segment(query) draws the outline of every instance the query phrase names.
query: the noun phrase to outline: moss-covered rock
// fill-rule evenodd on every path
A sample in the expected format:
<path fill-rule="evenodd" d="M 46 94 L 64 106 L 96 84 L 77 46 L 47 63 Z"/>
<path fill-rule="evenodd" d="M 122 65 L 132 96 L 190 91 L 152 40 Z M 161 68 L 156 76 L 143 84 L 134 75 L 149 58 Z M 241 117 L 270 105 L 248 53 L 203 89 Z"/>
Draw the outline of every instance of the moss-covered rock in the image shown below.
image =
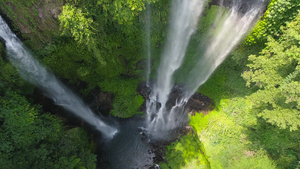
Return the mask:
<path fill-rule="evenodd" d="M 10 0 L 0 0 L 0 14 L 6 19 L 9 24 L 11 28 L 26 44 L 26 45 L 35 50 L 40 49 L 43 45 L 48 43 L 52 41 L 54 36 L 59 35 L 59 27 L 58 16 L 62 9 L 63 4 L 61 0 L 32 0 L 28 1 Z"/>

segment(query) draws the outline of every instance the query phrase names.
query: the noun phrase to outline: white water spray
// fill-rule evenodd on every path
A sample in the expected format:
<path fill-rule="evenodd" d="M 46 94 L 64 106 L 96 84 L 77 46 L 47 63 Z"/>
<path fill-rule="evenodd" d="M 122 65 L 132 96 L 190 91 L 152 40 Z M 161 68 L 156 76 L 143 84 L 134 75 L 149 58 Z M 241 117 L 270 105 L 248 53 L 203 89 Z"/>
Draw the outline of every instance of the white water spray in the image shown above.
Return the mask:
<path fill-rule="evenodd" d="M 239 13 L 240 4 L 235 4 L 231 9 L 220 14 L 217 18 L 213 24 L 215 28 L 213 28 L 206 34 L 211 37 L 207 37 L 204 39 L 208 39 L 208 44 L 204 45 L 206 49 L 204 54 L 197 54 L 201 55 L 195 67 L 194 66 L 186 77 L 188 77 L 186 85 L 188 88 L 186 91 L 186 98 L 190 98 L 203 83 L 205 83 L 217 67 L 223 62 L 226 57 L 243 38 L 249 31 L 257 21 L 262 11 L 262 4 L 254 5 L 244 13 Z"/>
<path fill-rule="evenodd" d="M 71 112 L 75 115 L 83 120 L 87 123 L 93 126 L 98 130 L 103 133 L 106 138 L 112 138 L 118 131 L 118 130 L 106 124 L 87 107 L 79 97 L 78 97 L 62 84 L 53 74 L 48 71 L 36 60 L 32 56 L 28 50 L 26 50 L 22 43 L 10 29 L 0 15 L 0 37 L 4 39 L 6 47 L 7 52 L 9 56 L 9 59 L 14 66 L 18 68 L 22 77 L 35 85 L 44 91 L 48 96 L 54 100 L 55 104 L 59 105 Z"/>
<path fill-rule="evenodd" d="M 192 0 L 173 0 L 170 28 L 166 45 L 158 71 L 157 81 L 153 88 L 146 105 L 147 109 L 147 129 L 149 134 L 155 138 L 163 138 L 169 130 L 175 129 L 187 121 L 187 115 L 184 111 L 184 106 L 189 99 L 196 91 L 210 76 L 217 67 L 223 62 L 226 57 L 252 27 L 259 17 L 263 7 L 263 3 L 258 0 L 248 3 L 241 0 L 233 0 L 230 9 L 218 11 L 218 15 L 212 28 L 202 40 L 206 38 L 208 43 L 202 43 L 205 50 L 204 54 L 199 54 L 199 59 L 191 70 L 183 79 L 187 79 L 185 82 L 184 95 L 176 101 L 176 105 L 171 108 L 166 107 L 171 92 L 175 85 L 174 84 L 173 74 L 182 65 L 190 39 L 191 35 L 195 32 L 199 17 L 206 1 Z M 221 0 L 220 5 L 223 6 L 223 0 Z"/>
<path fill-rule="evenodd" d="M 158 76 L 156 84 L 153 86 L 153 90 L 150 96 L 150 100 L 147 102 L 148 126 L 148 131 L 152 133 L 158 133 L 158 129 L 168 130 L 172 129 L 170 127 L 173 120 L 169 121 L 169 118 L 165 119 L 164 117 L 167 112 L 165 106 L 168 99 L 169 94 L 174 86 L 174 82 L 172 78 L 174 73 L 181 65 L 183 61 L 191 36 L 196 30 L 199 17 L 203 10 L 204 5 L 206 0 L 201 1 L 197 0 L 174 0 L 172 3 L 170 28 L 166 45 L 165 49 L 163 53 L 162 60 L 158 69 Z M 158 105 L 159 106 L 161 107 L 157 110 Z M 154 115 L 156 117 L 151 117 Z M 159 101 L 159 105 L 157 101 Z"/>
<path fill-rule="evenodd" d="M 202 12 L 205 1 L 193 0 L 173 0 L 172 7 L 172 14 L 171 19 L 170 28 L 167 41 L 164 52 L 163 53 L 162 60 L 158 69 L 158 76 L 156 85 L 154 87 L 154 92 L 160 102 L 164 106 L 168 98 L 168 96 L 174 84 L 172 77 L 174 73 L 181 65 L 183 61 L 189 41 L 191 36 L 196 30 L 199 17 Z"/>

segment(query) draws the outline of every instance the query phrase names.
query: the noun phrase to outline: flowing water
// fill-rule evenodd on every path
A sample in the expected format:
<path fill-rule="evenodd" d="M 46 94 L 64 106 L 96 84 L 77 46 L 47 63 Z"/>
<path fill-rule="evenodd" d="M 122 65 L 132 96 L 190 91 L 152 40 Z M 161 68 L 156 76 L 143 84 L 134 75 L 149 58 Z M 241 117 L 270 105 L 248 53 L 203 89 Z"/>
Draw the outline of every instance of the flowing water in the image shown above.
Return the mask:
<path fill-rule="evenodd" d="M 207 4 L 207 0 L 172 0 L 171 13 L 171 18 L 167 40 L 165 45 L 160 64 L 157 71 L 157 80 L 152 84 L 149 83 L 149 78 L 151 67 L 151 45 L 150 41 L 151 33 L 151 20 L 150 5 L 147 4 L 146 18 L 147 48 L 147 62 L 146 78 L 147 84 L 152 90 L 146 103 L 146 108 L 147 114 L 145 122 L 140 119 L 133 119 L 120 122 L 119 130 L 104 123 L 99 117 L 94 115 L 90 109 L 74 94 L 56 79 L 55 76 L 38 63 L 25 48 L 20 41 L 10 30 L 0 16 L 0 36 L 4 39 L 9 57 L 10 61 L 19 69 L 21 74 L 24 78 L 42 89 L 48 96 L 54 100 L 56 104 L 60 105 L 93 126 L 107 137 L 113 138 L 106 142 L 100 142 L 101 155 L 99 161 L 109 163 L 109 168 L 117 169 L 122 168 L 126 169 L 154 167 L 153 153 L 150 142 L 153 140 L 166 140 L 171 139 L 175 130 L 188 122 L 187 114 L 185 111 L 185 104 L 191 96 L 209 77 L 251 28 L 258 18 L 264 5 L 258 0 L 233 0 L 231 5 L 221 8 L 217 13 L 214 23 L 207 33 L 203 36 L 199 45 L 199 50 L 195 55 L 196 60 L 193 67 L 190 67 L 188 72 L 182 78 L 186 83 L 180 87 L 175 84 L 174 75 L 183 66 L 191 37 L 197 30 L 200 16 L 204 8 Z M 176 101 L 170 101 L 170 96 L 176 91 L 180 94 Z M 225 4 L 225 0 L 221 0 L 220 5 Z"/>
<path fill-rule="evenodd" d="M 199 45 L 199 49 L 206 49 L 199 51 L 194 58 L 199 58 L 187 74 L 184 74 L 181 80 L 185 83 L 182 88 L 184 95 L 178 99 L 173 107 L 169 108 L 166 105 L 169 99 L 169 96 L 175 86 L 174 74 L 182 65 L 185 58 L 188 45 L 191 37 L 197 28 L 198 19 L 206 2 L 205 0 L 201 1 L 197 0 L 173 0 L 171 14 L 170 28 L 165 48 L 158 71 L 157 82 L 152 87 L 152 91 L 146 104 L 147 110 L 147 130 L 150 136 L 154 138 L 161 139 L 168 136 L 169 131 L 181 126 L 187 123 L 187 113 L 184 112 L 184 106 L 189 99 L 196 91 L 210 76 L 214 71 L 224 60 L 232 50 L 243 38 L 249 31 L 258 19 L 264 6 L 264 2 L 259 0 L 233 0 L 230 5 L 219 9 L 214 23 L 204 37 L 203 36 Z M 221 0 L 220 5 L 221 7 L 225 1 Z"/>
<path fill-rule="evenodd" d="M 147 112 L 148 116 L 147 121 L 148 125 L 147 130 L 153 135 L 160 135 L 158 130 L 162 129 L 165 131 L 172 129 L 173 124 L 173 120 L 169 121 L 169 118 L 165 119 L 165 114 L 168 113 L 165 106 L 167 102 L 169 94 L 174 86 L 174 82 L 172 78 L 175 71 L 180 67 L 182 63 L 192 34 L 196 31 L 198 20 L 206 2 L 205 0 L 201 1 L 197 0 L 173 0 L 172 3 L 171 15 L 171 19 L 168 37 L 165 49 L 162 55 L 162 59 L 160 65 L 158 69 L 158 75 L 156 83 L 153 87 L 153 90 L 151 94 L 150 99 L 147 104 Z"/>
<path fill-rule="evenodd" d="M 230 10 L 226 10 L 222 12 L 220 12 L 214 23 L 214 28 L 210 29 L 207 33 L 208 37 L 204 37 L 207 39 L 208 43 L 204 45 L 205 49 L 204 53 L 199 52 L 197 55 L 199 55 L 199 59 L 196 65 L 191 70 L 187 76 L 186 87 L 187 85 L 186 96 L 184 97 L 188 98 L 204 83 L 205 83 L 214 71 L 224 60 L 232 50 L 238 44 L 254 25 L 262 12 L 263 3 L 255 3 L 248 6 L 244 14 L 240 10 L 245 7 L 237 1 L 233 5 Z"/>
<path fill-rule="evenodd" d="M 108 167 L 102 166 L 107 160 L 109 164 L 109 168 L 114 169 L 149 169 L 153 164 L 154 153 L 152 151 L 151 144 L 150 146 L 148 140 L 142 129 L 138 128 L 139 126 L 143 125 L 143 121 L 139 119 L 129 119 L 119 123 L 121 126 L 119 132 L 115 135 L 113 139 L 108 142 L 104 142 L 100 147 L 102 153 L 99 165 L 100 168 L 107 169 Z"/>
<path fill-rule="evenodd" d="M 9 59 L 14 66 L 17 67 L 22 77 L 26 80 L 32 83 L 44 91 L 47 96 L 54 100 L 55 104 L 56 104 L 61 106 L 94 127 L 103 134 L 106 138 L 111 138 L 117 133 L 117 129 L 106 124 L 97 116 L 84 104 L 82 100 L 67 88 L 50 72 L 44 67 L 36 60 L 32 56 L 22 43 L 10 29 L 0 15 L 0 36 L 5 42 L 6 48 L 9 58 Z"/>

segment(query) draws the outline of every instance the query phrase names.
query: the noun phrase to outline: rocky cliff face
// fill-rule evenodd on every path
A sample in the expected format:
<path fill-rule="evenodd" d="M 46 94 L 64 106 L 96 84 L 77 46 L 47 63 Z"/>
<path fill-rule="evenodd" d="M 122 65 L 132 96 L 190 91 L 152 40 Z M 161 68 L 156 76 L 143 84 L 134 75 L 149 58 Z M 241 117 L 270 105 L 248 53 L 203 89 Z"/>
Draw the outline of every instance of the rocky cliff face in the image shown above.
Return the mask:
<path fill-rule="evenodd" d="M 59 35 L 59 25 L 58 16 L 62 10 L 63 3 L 62 0 L 30 0 L 26 1 L 14 0 L 0 0 L 0 13 L 6 20 L 9 24 L 13 31 L 24 41 L 26 45 L 32 48 L 37 50 L 52 41 L 54 37 Z"/>

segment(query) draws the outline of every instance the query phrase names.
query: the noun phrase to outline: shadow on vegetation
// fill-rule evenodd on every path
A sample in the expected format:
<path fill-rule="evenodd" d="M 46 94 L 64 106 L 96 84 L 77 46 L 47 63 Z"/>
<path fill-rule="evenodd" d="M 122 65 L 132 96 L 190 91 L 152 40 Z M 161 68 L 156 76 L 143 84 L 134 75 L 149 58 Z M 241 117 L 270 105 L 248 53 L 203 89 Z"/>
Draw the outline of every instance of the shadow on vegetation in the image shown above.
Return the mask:
<path fill-rule="evenodd" d="M 194 134 L 195 133 L 184 136 L 179 140 L 170 144 L 167 148 L 168 150 L 166 154 L 166 160 L 169 162 L 166 164 L 161 164 L 162 169 L 167 168 L 177 169 L 188 168 L 199 168 L 200 166 L 204 166 L 208 167 L 209 165 L 206 159 L 205 158 L 204 154 L 200 147 L 201 143 L 197 137 L 198 136 L 194 136 Z"/>
<path fill-rule="evenodd" d="M 277 167 L 287 169 L 294 169 L 299 167 L 300 154 L 298 153 L 300 150 L 300 131 L 294 131 L 292 132 L 287 129 L 281 129 L 276 126 L 272 125 L 268 123 L 263 119 L 259 118 L 257 122 L 259 122 L 254 126 L 250 126 L 245 132 L 247 135 L 248 139 L 253 143 L 249 145 L 250 149 L 258 150 L 262 149 L 266 150 L 272 159 L 277 162 Z"/>

